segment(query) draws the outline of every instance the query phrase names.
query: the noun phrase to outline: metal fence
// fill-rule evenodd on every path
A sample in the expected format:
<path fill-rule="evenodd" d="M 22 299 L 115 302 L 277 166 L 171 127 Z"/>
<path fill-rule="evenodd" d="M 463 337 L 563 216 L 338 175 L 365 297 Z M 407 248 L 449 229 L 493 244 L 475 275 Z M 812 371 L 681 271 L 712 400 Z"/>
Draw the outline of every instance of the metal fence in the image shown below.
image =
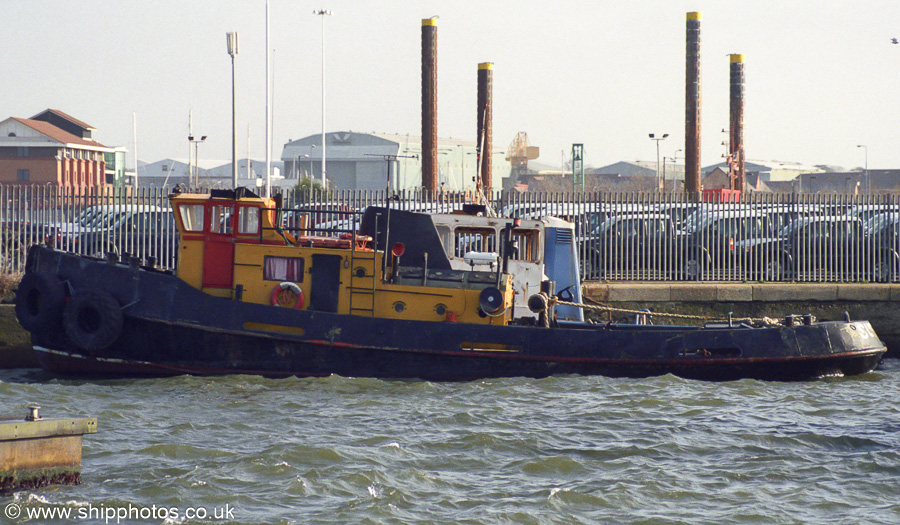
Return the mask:
<path fill-rule="evenodd" d="M 896 196 L 746 194 L 740 202 L 698 202 L 684 194 L 623 194 L 596 193 L 575 195 L 536 195 L 504 196 L 499 205 L 504 214 L 525 217 L 553 215 L 575 222 L 582 274 L 585 280 L 601 280 L 821 282 L 896 282 L 900 279 L 900 201 Z"/>
<path fill-rule="evenodd" d="M 167 190 L 151 188 L 132 193 L 120 188 L 61 188 L 54 186 L 0 186 L 0 272 L 22 272 L 29 245 L 36 243 L 45 243 L 59 249 L 81 254 L 102 257 L 108 252 L 116 253 L 120 258 L 139 257 L 144 261 L 166 268 L 174 268 L 176 256 L 177 237 Z"/>
<path fill-rule="evenodd" d="M 725 281 L 896 282 L 900 279 L 900 198 L 893 196 L 746 194 L 739 203 L 698 202 L 683 194 L 613 193 L 564 194 L 499 192 L 489 197 L 490 213 L 505 217 L 528 218 L 555 216 L 574 222 L 582 275 L 585 280 Z M 0 186 L 0 272 L 22 271 L 28 245 L 47 242 L 63 250 L 99 257 L 110 251 L 122 258 L 135 257 L 171 270 L 176 265 L 177 239 L 167 188 L 149 188 L 134 192 L 108 188 L 67 189 L 50 186 Z M 471 195 L 442 193 L 435 198 L 421 192 L 349 191 L 318 192 L 288 190 L 284 194 L 285 221 L 304 211 L 311 234 L 332 235 L 354 228 L 352 213 L 371 205 L 429 212 L 448 212 L 472 201 Z"/>

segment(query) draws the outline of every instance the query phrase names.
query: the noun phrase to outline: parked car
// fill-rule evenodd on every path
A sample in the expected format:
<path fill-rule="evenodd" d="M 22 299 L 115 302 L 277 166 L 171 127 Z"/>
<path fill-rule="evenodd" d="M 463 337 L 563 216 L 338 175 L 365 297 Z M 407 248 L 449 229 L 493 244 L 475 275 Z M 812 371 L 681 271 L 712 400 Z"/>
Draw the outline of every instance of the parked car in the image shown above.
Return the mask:
<path fill-rule="evenodd" d="M 857 217 L 845 215 L 839 216 L 809 217 L 796 221 L 784 229 L 782 233 L 788 255 L 792 257 L 794 264 L 790 269 L 795 278 L 810 274 L 823 279 L 844 278 L 848 274 L 865 272 L 871 267 L 872 259 L 870 253 L 866 249 L 866 236 L 863 221 Z"/>
<path fill-rule="evenodd" d="M 752 239 L 740 244 L 744 264 L 754 271 L 758 279 L 771 280 L 796 279 L 806 276 L 813 276 L 821 280 L 842 279 L 847 276 L 864 274 L 874 268 L 874 261 L 863 223 L 858 217 L 838 215 L 799 218 L 784 226 L 777 237 Z"/>
<path fill-rule="evenodd" d="M 9 217 L 4 217 L 0 222 L 0 270 L 10 270 L 14 268 L 21 268 L 24 264 L 29 246 L 33 244 L 52 243 L 58 238 L 59 224 L 44 222 L 38 214 L 14 213 Z M 80 226 L 81 217 L 77 218 Z"/>
<path fill-rule="evenodd" d="M 873 278 L 879 282 L 891 282 L 900 277 L 900 213 L 893 212 L 878 215 L 866 222 L 866 230 L 868 240 L 867 245 L 873 249 Z"/>
<path fill-rule="evenodd" d="M 885 213 L 896 213 L 900 210 L 896 205 L 884 204 L 863 204 L 853 206 L 846 211 L 845 215 L 859 218 L 864 222 L 872 218 L 877 215 Z"/>
<path fill-rule="evenodd" d="M 741 256 L 740 245 L 753 239 L 773 237 L 774 230 L 771 217 L 767 214 L 747 207 L 728 207 L 695 212 L 685 223 L 685 228 L 676 233 L 677 240 L 675 244 L 683 249 L 683 275 L 688 280 L 699 280 L 718 277 L 734 277 L 733 273 L 741 271 L 744 260 Z"/>
<path fill-rule="evenodd" d="M 311 234 L 316 236 L 337 237 L 346 233 L 351 233 L 358 229 L 359 223 L 359 217 L 353 217 L 341 219 L 324 222 L 317 225 L 315 231 L 311 232 Z"/>
<path fill-rule="evenodd" d="M 654 211 L 668 215 L 671 219 L 676 229 L 682 229 L 687 220 L 698 208 L 700 204 L 693 202 L 665 202 L 658 205 L 654 206 Z"/>
<path fill-rule="evenodd" d="M 582 251 L 582 261 L 585 267 L 584 273 L 588 278 L 605 279 L 612 275 L 627 278 L 659 278 L 667 275 L 667 270 L 672 267 L 677 252 L 673 243 L 675 230 L 671 215 L 660 213 L 634 213 L 613 216 L 608 218 L 590 235 L 581 239 L 579 243 Z"/>
<path fill-rule="evenodd" d="M 56 233 L 59 249 L 96 257 L 102 257 L 107 253 L 114 253 L 123 258 L 126 254 L 144 259 L 151 256 L 156 257 L 158 261 L 166 260 L 174 263 L 177 236 L 172 210 L 158 206 L 144 205 L 105 205 L 92 207 L 84 212 L 74 221 L 57 225 Z"/>

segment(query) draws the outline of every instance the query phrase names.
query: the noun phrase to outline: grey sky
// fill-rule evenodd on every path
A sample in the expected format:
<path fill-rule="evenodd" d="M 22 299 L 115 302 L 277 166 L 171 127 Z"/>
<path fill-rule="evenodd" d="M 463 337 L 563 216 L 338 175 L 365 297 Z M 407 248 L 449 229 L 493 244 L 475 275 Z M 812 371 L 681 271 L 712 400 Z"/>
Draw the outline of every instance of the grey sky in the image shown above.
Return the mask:
<path fill-rule="evenodd" d="M 274 158 L 278 159 L 284 142 L 320 132 L 321 21 L 312 10 L 326 8 L 335 14 L 326 19 L 327 130 L 420 134 L 420 20 L 438 14 L 438 135 L 475 141 L 477 63 L 494 62 L 494 146 L 505 148 L 519 131 L 527 131 L 532 144 L 541 147 L 541 163 L 556 165 L 574 141 L 584 143 L 588 165 L 599 166 L 621 160 L 655 160 L 656 150 L 647 133 L 670 133 L 660 150 L 667 157 L 684 148 L 685 12 L 702 11 L 702 164 L 720 162 L 728 116 L 728 53 L 746 54 L 746 148 L 747 158 L 862 167 L 865 153 L 857 144 L 868 145 L 869 168 L 900 168 L 900 45 L 891 44 L 891 37 L 900 37 L 900 2 L 879 0 L 814 2 L 806 1 L 505 1 L 270 0 L 270 45 L 274 50 Z M 200 149 L 201 159 L 230 159 L 230 60 L 226 52 L 225 32 L 238 31 L 241 48 L 237 61 L 238 156 L 246 156 L 248 124 L 253 158 L 264 157 L 265 85 L 265 0 L 3 0 L 0 47 L 3 51 L 0 117 L 29 117 L 48 107 L 59 109 L 96 127 L 99 142 L 132 150 L 132 113 L 136 111 L 140 159 L 187 158 L 188 112 L 193 109 L 194 133 L 210 137 Z"/>

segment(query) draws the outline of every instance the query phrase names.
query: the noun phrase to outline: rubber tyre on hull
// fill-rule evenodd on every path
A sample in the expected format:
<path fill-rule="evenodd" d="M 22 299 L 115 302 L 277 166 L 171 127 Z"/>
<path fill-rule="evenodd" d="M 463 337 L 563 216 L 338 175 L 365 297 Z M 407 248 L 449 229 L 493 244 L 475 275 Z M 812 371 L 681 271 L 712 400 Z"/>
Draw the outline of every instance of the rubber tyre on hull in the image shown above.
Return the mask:
<path fill-rule="evenodd" d="M 58 280 L 49 278 L 43 275 L 34 273 L 27 273 L 22 279 L 17 289 L 15 307 L 16 316 L 21 326 L 30 332 L 45 332 L 58 329 L 62 317 L 65 295 L 62 285 Z"/>
<path fill-rule="evenodd" d="M 69 300 L 63 311 L 63 324 L 66 334 L 72 342 L 82 349 L 89 351 L 102 350 L 114 343 L 121 333 L 123 324 L 123 316 L 119 302 L 107 292 L 92 290 L 85 290 L 77 293 Z"/>

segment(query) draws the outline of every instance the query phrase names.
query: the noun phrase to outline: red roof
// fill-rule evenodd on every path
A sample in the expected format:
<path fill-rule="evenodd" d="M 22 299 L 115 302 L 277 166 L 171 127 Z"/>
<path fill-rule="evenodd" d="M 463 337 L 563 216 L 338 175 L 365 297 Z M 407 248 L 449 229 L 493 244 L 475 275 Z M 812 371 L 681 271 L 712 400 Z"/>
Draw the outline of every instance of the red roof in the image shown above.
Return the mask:
<path fill-rule="evenodd" d="M 105 148 L 107 147 L 93 140 L 87 140 L 67 132 L 51 124 L 44 121 L 18 118 L 12 117 L 16 121 L 33 129 L 61 143 Z"/>

